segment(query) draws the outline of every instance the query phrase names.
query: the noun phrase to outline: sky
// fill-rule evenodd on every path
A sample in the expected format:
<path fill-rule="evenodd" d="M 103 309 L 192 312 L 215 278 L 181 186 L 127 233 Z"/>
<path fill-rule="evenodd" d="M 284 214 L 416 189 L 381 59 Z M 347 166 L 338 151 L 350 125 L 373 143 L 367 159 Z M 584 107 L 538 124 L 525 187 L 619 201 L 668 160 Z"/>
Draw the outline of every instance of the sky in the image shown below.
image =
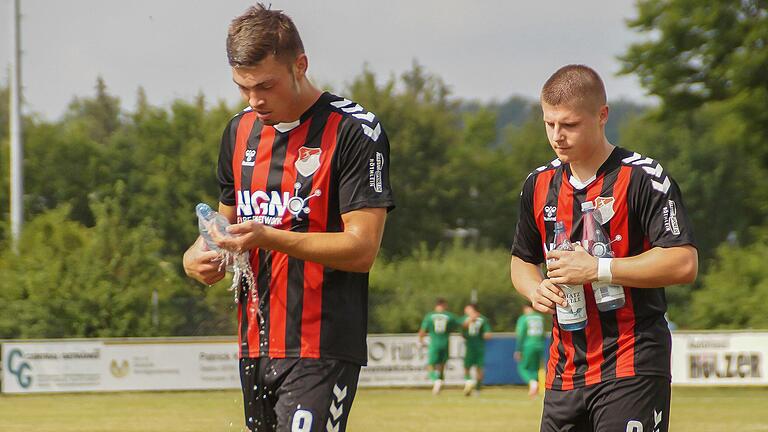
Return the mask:
<path fill-rule="evenodd" d="M 456 1 L 452 0 L 274 0 L 271 8 L 282 9 L 293 18 L 301 34 L 309 60 L 309 74 L 315 83 L 341 94 L 349 83 L 367 67 L 382 81 L 409 70 L 415 61 L 444 81 L 457 98 L 499 102 L 513 95 L 535 98 L 547 77 L 563 64 L 580 63 L 594 67 L 604 79 L 610 101 L 622 98 L 647 103 L 652 102 L 634 76 L 615 76 L 621 66 L 616 57 L 625 52 L 628 45 L 645 38 L 627 28 L 625 20 L 636 15 L 633 0 L 530 1 L 498 0 Z M 22 20 L 22 70 L 26 111 L 50 120 L 58 119 L 74 96 L 92 96 L 97 75 L 103 77 L 111 94 L 117 95 L 128 110 L 134 109 L 137 89 L 143 85 L 151 104 L 167 106 L 176 98 L 189 99 L 202 92 L 210 102 L 222 99 L 232 103 L 239 99 L 225 55 L 226 30 L 230 20 L 245 10 L 253 1 L 219 0 L 125 0 L 21 0 Z M 11 57 L 11 0 L 0 0 L 0 64 L 8 65 Z M 0 71 L 0 83 L 8 83 L 7 66 Z"/>

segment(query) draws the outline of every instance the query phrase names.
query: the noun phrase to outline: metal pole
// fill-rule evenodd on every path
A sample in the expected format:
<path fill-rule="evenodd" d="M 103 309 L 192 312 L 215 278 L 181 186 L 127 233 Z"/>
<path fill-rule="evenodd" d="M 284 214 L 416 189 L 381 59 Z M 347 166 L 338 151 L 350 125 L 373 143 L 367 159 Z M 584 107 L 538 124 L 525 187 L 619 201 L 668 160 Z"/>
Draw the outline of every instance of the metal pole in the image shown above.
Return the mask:
<path fill-rule="evenodd" d="M 20 21 L 21 17 L 20 10 L 20 0 L 13 0 L 12 14 L 12 61 L 10 77 L 10 178 L 11 197 L 10 208 L 12 247 L 14 251 L 18 253 L 18 244 L 23 222 L 23 155 L 21 101 L 21 64 Z"/>
<path fill-rule="evenodd" d="M 155 330 L 157 330 L 159 323 L 159 297 L 157 288 L 155 287 L 153 290 L 151 298 L 152 312 L 151 319 L 152 317 L 152 324 Z"/>

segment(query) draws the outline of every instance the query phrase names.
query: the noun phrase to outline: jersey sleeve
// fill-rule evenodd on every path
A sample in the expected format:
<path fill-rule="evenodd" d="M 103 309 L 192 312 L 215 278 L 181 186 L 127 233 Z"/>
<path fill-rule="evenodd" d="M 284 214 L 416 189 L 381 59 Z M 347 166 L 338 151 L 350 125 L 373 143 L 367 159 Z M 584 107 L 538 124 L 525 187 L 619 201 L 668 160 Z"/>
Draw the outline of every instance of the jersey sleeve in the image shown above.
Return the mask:
<path fill-rule="evenodd" d="M 669 247 L 691 245 L 695 246 L 695 241 L 691 224 L 684 205 L 680 188 L 673 178 L 666 173 L 658 163 L 651 173 L 643 169 L 635 168 L 628 193 L 629 203 L 636 213 L 644 234 L 648 239 L 652 247 Z"/>
<path fill-rule="evenodd" d="M 344 213 L 363 208 L 385 208 L 389 211 L 394 208 L 394 200 L 389 178 L 390 148 L 387 136 L 376 116 L 369 126 L 369 121 L 347 118 L 341 128 L 339 140 L 339 199 L 340 213 Z"/>
<path fill-rule="evenodd" d="M 514 241 L 511 253 L 526 262 L 537 265 L 544 262 L 544 256 L 541 243 L 541 236 L 535 220 L 533 205 L 533 200 L 536 175 L 531 175 L 525 181 L 521 192 L 518 221 L 515 233 Z"/>
<path fill-rule="evenodd" d="M 233 156 L 235 141 L 235 131 L 232 125 L 234 120 L 231 120 L 227 125 L 222 135 L 219 153 L 217 172 L 217 177 L 220 189 L 219 202 L 229 206 L 235 206 L 234 176 L 232 160 Z"/>
<path fill-rule="evenodd" d="M 492 330 L 488 319 L 484 319 L 483 322 L 483 333 L 490 333 Z"/>
<path fill-rule="evenodd" d="M 427 331 L 429 330 L 430 318 L 430 314 L 427 314 L 423 319 L 420 328 L 420 330 Z"/>

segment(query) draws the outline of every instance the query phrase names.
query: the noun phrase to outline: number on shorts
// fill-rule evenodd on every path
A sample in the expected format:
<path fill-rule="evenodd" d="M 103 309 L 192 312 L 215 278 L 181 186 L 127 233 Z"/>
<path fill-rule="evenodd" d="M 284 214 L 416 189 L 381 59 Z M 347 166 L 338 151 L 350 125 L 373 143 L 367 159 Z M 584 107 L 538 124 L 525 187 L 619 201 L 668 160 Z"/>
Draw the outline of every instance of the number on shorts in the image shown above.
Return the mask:
<path fill-rule="evenodd" d="M 626 432 L 643 432 L 643 426 L 641 422 L 634 420 L 629 420 L 626 427 Z"/>
<path fill-rule="evenodd" d="M 313 416 L 310 411 L 300 409 L 294 413 L 293 418 L 291 432 L 311 432 Z"/>

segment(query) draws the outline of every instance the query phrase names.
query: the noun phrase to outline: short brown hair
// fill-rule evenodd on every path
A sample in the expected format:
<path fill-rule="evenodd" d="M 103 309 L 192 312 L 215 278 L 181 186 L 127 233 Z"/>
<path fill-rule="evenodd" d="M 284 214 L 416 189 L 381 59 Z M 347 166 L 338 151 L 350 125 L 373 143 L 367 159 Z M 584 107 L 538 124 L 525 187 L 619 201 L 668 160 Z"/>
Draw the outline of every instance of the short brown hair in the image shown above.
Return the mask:
<path fill-rule="evenodd" d="M 602 79 L 596 71 L 585 65 L 572 64 L 561 67 L 546 81 L 541 92 L 541 102 L 554 106 L 566 104 L 572 104 L 585 105 L 590 108 L 599 108 L 607 103 L 606 92 Z"/>
<path fill-rule="evenodd" d="M 291 18 L 284 14 L 282 10 L 272 10 L 260 3 L 249 8 L 241 15 L 233 19 L 229 27 L 226 45 L 229 64 L 233 67 L 246 67 L 255 66 L 270 55 L 274 55 L 278 60 L 289 63 L 304 51 L 304 47 L 297 29 Z"/>

